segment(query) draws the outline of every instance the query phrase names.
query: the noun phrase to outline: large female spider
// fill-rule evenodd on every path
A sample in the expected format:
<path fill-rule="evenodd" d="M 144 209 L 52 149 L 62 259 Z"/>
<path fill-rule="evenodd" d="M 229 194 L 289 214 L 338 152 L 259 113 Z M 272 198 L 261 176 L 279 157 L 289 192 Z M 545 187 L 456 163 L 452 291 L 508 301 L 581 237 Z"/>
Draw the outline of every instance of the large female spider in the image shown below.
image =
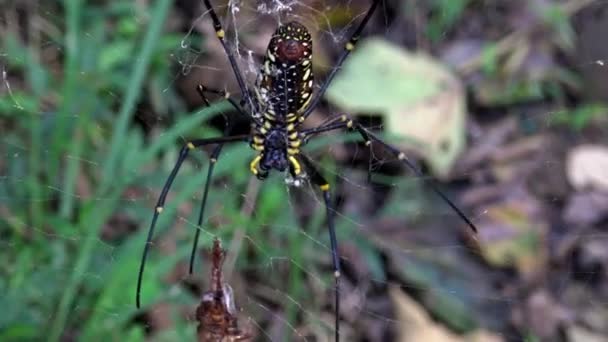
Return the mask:
<path fill-rule="evenodd" d="M 339 341 L 339 293 L 340 265 L 329 184 L 301 149 L 310 138 L 320 133 L 340 129 L 356 130 L 368 146 L 376 142 L 394 155 L 418 176 L 423 176 L 422 172 L 409 161 L 404 153 L 381 139 L 350 117 L 343 115 L 312 129 L 302 129 L 301 125 L 317 106 L 335 75 L 356 44 L 362 31 L 381 1 L 375 0 L 346 44 L 337 62 L 318 91 L 313 96 L 312 49 L 312 39 L 306 27 L 297 22 L 290 22 L 279 26 L 270 40 L 258 78 L 253 89 L 247 86 L 237 64 L 233 53 L 224 40 L 225 33 L 214 9 L 209 0 L 203 0 L 211 16 L 216 34 L 226 53 L 241 91 L 243 108 L 232 99 L 228 98 L 233 107 L 252 122 L 254 128 L 251 134 L 226 136 L 207 139 L 195 139 L 188 142 L 182 147 L 179 157 L 161 192 L 156 206 L 144 249 L 138 277 L 136 303 L 140 308 L 140 292 L 145 263 L 157 219 L 162 212 L 167 193 L 189 151 L 208 145 L 217 145 L 212 153 L 197 226 L 202 224 L 207 196 L 214 165 L 217 161 L 223 144 L 240 141 L 249 143 L 256 154 L 250 163 L 250 171 L 260 179 L 265 179 L 271 170 L 286 172 L 291 182 L 298 184 L 306 178 L 322 192 L 327 214 L 327 224 L 329 232 L 335 281 L 335 340 Z M 437 194 L 476 232 L 476 226 L 436 186 L 434 182 L 427 178 L 430 188 Z M 190 261 L 191 274 L 200 231 L 197 229 Z M 205 101 L 205 88 L 199 85 L 198 90 Z"/>

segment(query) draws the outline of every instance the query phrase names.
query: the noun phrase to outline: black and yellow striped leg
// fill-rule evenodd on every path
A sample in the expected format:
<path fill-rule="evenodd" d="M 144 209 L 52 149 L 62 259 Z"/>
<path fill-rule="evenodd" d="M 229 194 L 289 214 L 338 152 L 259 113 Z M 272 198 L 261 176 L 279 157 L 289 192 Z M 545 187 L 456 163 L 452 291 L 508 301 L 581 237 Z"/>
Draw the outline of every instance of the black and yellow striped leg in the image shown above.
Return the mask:
<path fill-rule="evenodd" d="M 150 247 L 158 217 L 162 213 L 167 195 L 176 176 L 182 164 L 186 158 L 190 150 L 212 144 L 220 144 L 239 141 L 248 141 L 248 135 L 237 135 L 232 136 L 204 139 L 198 139 L 190 141 L 183 146 L 181 150 L 177 161 L 161 192 L 156 205 L 153 218 L 148 233 L 139 270 L 136 292 L 136 304 L 137 308 L 140 308 L 140 295 L 143 275 L 148 252 Z"/>
<path fill-rule="evenodd" d="M 316 128 L 301 131 L 302 138 L 305 142 L 308 136 L 339 129 L 353 129 L 357 130 L 364 140 L 367 145 L 371 145 L 371 142 L 377 142 L 390 152 L 418 177 L 422 178 L 427 184 L 433 192 L 434 192 L 470 227 L 473 232 L 477 233 L 477 228 L 467 216 L 440 190 L 438 185 L 435 180 L 426 175 L 408 159 L 406 155 L 397 148 L 387 143 L 365 128 L 359 123 L 347 117 L 347 120 L 342 122 L 334 123 Z"/>
<path fill-rule="evenodd" d="M 332 261 L 334 272 L 335 286 L 334 290 L 335 302 L 335 341 L 339 341 L 340 331 L 339 327 L 340 303 L 340 280 L 341 275 L 340 260 L 334 222 L 334 217 L 335 211 L 332 205 L 330 190 L 330 185 L 325 179 L 307 156 L 300 154 L 300 159 L 311 181 L 314 185 L 318 186 L 322 193 L 327 214 L 327 222 L 330 238 Z"/>
<path fill-rule="evenodd" d="M 342 53 L 339 57 L 337 62 L 328 75 L 320 88 L 316 93 L 306 109 L 302 114 L 298 121 L 303 122 L 312 112 L 316 108 L 334 77 L 341 67 L 344 62 L 356 45 L 364 28 L 375 11 L 381 0 L 373 0 L 373 2 L 362 21 L 351 36 L 349 40 L 345 45 Z"/>
<path fill-rule="evenodd" d="M 217 37 L 222 45 L 223 48 L 228 57 L 230 63 L 235 75 L 240 90 L 242 94 L 241 95 L 246 103 L 250 105 L 249 109 L 250 108 L 254 108 L 253 98 L 252 100 L 251 94 L 245 83 L 244 78 L 237 63 L 233 53 L 231 49 L 230 50 L 225 41 L 225 32 L 222 27 L 221 23 L 214 9 L 209 0 L 204 0 L 205 5 L 209 11 L 212 19 L 215 32 Z"/>

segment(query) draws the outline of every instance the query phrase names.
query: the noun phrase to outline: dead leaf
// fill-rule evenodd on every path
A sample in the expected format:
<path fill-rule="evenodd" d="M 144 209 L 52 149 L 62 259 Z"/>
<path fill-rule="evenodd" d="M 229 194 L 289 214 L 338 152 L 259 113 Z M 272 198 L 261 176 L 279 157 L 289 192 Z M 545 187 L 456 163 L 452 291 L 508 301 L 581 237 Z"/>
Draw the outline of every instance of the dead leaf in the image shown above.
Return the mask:
<path fill-rule="evenodd" d="M 608 147 L 601 145 L 582 145 L 572 149 L 568 155 L 566 165 L 567 175 L 570 182 L 573 187 L 578 190 L 589 189 L 593 189 L 608 192 Z"/>
<path fill-rule="evenodd" d="M 428 162 L 434 174 L 440 177 L 445 177 L 465 145 L 465 121 L 466 111 L 464 91 L 460 81 L 443 65 L 428 55 L 421 53 L 411 53 L 381 39 L 368 39 L 359 45 L 332 83 L 326 94 L 327 99 L 352 114 L 369 114 L 378 113 L 384 117 L 386 130 L 390 134 L 404 138 L 397 144 L 404 149 L 415 150 Z"/>
<path fill-rule="evenodd" d="M 547 253 L 544 241 L 548 225 L 540 219 L 538 204 L 530 197 L 526 197 L 509 199 L 490 206 L 486 208 L 486 213 L 482 218 L 482 222 L 477 224 L 484 227 L 479 237 L 481 252 L 486 261 L 492 265 L 502 267 L 514 266 L 517 270 L 525 276 L 535 274 L 546 263 Z"/>

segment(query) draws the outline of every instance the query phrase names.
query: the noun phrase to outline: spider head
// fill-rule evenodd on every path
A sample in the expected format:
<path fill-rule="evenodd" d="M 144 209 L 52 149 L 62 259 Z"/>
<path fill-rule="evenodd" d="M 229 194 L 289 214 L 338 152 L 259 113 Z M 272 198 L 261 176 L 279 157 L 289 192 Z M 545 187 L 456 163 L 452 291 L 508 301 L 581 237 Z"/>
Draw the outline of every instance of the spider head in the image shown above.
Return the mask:
<path fill-rule="evenodd" d="M 305 26 L 297 22 L 293 21 L 280 26 L 276 30 L 269 44 L 268 51 L 277 59 L 283 63 L 301 63 L 304 59 L 308 59 L 311 57 L 312 49 L 312 39 L 310 34 Z"/>

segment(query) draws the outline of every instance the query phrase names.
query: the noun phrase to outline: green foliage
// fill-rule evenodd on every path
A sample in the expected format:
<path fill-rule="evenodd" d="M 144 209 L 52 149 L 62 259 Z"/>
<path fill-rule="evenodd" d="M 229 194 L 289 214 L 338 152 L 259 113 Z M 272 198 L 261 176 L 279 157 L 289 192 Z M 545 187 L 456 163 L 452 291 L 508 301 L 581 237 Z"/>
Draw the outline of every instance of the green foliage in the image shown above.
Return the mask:
<path fill-rule="evenodd" d="M 545 24 L 549 26 L 554 36 L 554 39 L 558 46 L 563 49 L 568 50 L 573 48 L 575 44 L 576 34 L 570 20 L 570 17 L 564 12 L 563 8 L 564 7 L 557 3 L 544 4 L 538 11 Z"/>
<path fill-rule="evenodd" d="M 155 198 L 174 164 L 185 136 L 209 137 L 222 134 L 203 124 L 213 116 L 229 108 L 227 102 L 194 112 L 187 112 L 171 86 L 176 73 L 171 68 L 172 55 L 183 52 L 181 45 L 182 33 L 163 32 L 171 1 L 159 0 L 146 5 L 136 2 L 121 1 L 104 4 L 67 0 L 64 7 L 50 9 L 61 36 L 53 37 L 52 43 L 62 52 L 56 61 L 43 58 L 46 46 L 29 45 L 15 32 L 2 32 L 0 39 L 0 62 L 6 73 L 10 91 L 0 95 L 0 126 L 3 130 L 1 150 L 8 163 L 0 163 L 3 171 L 0 187 L 0 229 L 3 247 L 0 252 L 0 304 L 5 308 L 0 319 L 0 340 L 58 340 L 67 334 L 88 341 L 100 340 L 143 341 L 145 336 L 143 325 L 133 323 L 137 313 L 134 301 L 137 272 Z M 314 246 L 299 228 L 282 179 L 274 178 L 265 183 L 263 195 L 256 203 L 257 215 L 253 218 L 242 215 L 242 196 L 250 175 L 243 160 L 251 156 L 250 148 L 243 144 L 225 147 L 216 168 L 217 179 L 230 183 L 229 191 L 212 191 L 208 202 L 208 220 L 203 227 L 199 248 L 209 248 L 212 233 L 228 242 L 241 233 L 255 243 L 255 259 L 245 261 L 237 254 L 237 265 L 271 274 L 275 263 L 288 267 L 297 264 L 310 271 L 311 266 L 305 264 L 305 251 Z M 157 334 L 156 340 L 194 340 L 195 325 L 183 315 L 184 307 L 192 309 L 197 301 L 179 285 L 166 283 L 166 275 L 189 256 L 197 214 L 196 209 L 186 218 L 175 219 L 184 203 L 199 204 L 208 158 L 202 153 L 192 153 L 192 160 L 200 161 L 201 168 L 186 162 L 175 183 L 154 235 L 159 236 L 174 226 L 183 225 L 187 233 L 172 253 L 167 256 L 154 247 L 147 264 L 142 293 L 142 303 L 145 308 L 164 301 L 172 303 L 172 329 Z M 173 114 L 176 123 L 159 129 L 160 134 L 146 135 L 133 121 L 140 102 L 150 103 L 156 115 Z M 303 269 L 295 270 L 287 282 L 279 278 L 272 281 L 275 287 L 290 295 L 291 319 L 296 321 L 299 308 L 293 306 L 293 301 L 302 302 L 306 292 Z M 112 219 L 121 215 L 138 224 L 136 233 L 110 240 L 102 236 Z M 213 232 L 209 222 L 218 217 L 232 220 Z M 312 226 L 326 237 L 325 231 L 317 228 L 325 222 L 322 214 Z M 190 36 L 190 42 L 201 42 L 200 37 Z M 203 267 L 197 259 L 198 275 Z M 137 201 L 128 200 L 134 191 Z"/>
<path fill-rule="evenodd" d="M 59 71 L 49 61 L 40 62 L 44 46 L 27 46 L 15 32 L 3 32 L 0 42 L 2 61 L 11 91 L 0 96 L 0 111 L 4 126 L 12 128 L 3 137 L 3 152 L 13 157 L 0 184 L 2 215 L 0 230 L 7 246 L 0 257 L 2 303 L 6 309 L 0 321 L 0 340 L 58 340 L 62 334 L 75 329 L 89 340 L 113 336 L 117 339 L 141 340 L 141 329 L 124 330 L 135 313 L 133 301 L 135 273 L 144 235 L 136 234 L 123 244 L 112 245 L 100 239 L 100 230 L 111 216 L 121 212 L 121 196 L 129 187 L 140 186 L 149 174 L 142 172 L 157 156 L 176 149 L 176 141 L 226 105 L 195 113 L 178 115 L 187 119 L 170 128 L 151 144 L 145 144 L 143 134 L 137 127 L 130 127 L 135 105 L 145 95 L 146 80 L 153 79 L 169 85 L 170 72 L 167 55 L 178 47 L 178 36 L 161 32 L 171 1 L 163 0 L 148 8 L 125 2 L 104 8 L 76 1 L 66 1 L 64 38 L 56 43 L 65 51 Z M 161 299 L 161 283 L 157 280 L 175 264 L 177 258 L 169 258 L 160 263 L 149 263 L 145 292 Z M 200 186 L 201 178 L 189 177 L 191 193 L 184 193 L 168 210 L 169 218 L 175 207 Z M 86 197 L 76 196 L 78 182 L 87 184 L 92 192 Z M 147 223 L 150 210 L 138 210 L 134 219 Z M 115 114 L 116 104 L 121 106 L 119 117 Z M 165 113 L 170 109 L 166 107 L 156 113 Z M 183 258 L 186 252 L 175 254 Z"/>
<path fill-rule="evenodd" d="M 433 14 L 430 19 L 427 28 L 427 34 L 431 41 L 436 42 L 442 39 L 447 31 L 451 29 L 455 25 L 470 2 L 470 0 L 432 0 L 430 4 Z"/>
<path fill-rule="evenodd" d="M 481 55 L 482 65 L 482 70 L 486 75 L 491 76 L 495 76 L 499 68 L 498 65 L 499 63 L 497 53 L 496 45 L 493 43 L 487 43 L 484 47 Z"/>
<path fill-rule="evenodd" d="M 587 103 L 571 109 L 566 109 L 555 112 L 551 118 L 552 124 L 565 125 L 577 131 L 580 131 L 588 126 L 596 119 L 602 119 L 606 120 L 608 116 L 608 109 L 605 104 L 593 103 Z"/>

